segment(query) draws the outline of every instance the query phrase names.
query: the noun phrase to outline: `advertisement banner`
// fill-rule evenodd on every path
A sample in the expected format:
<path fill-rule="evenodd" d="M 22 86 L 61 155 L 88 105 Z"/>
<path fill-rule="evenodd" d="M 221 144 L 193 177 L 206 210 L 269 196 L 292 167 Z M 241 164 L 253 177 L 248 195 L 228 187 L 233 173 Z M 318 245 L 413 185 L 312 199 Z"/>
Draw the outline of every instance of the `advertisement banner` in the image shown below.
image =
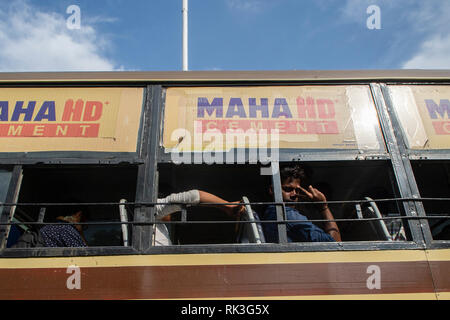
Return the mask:
<path fill-rule="evenodd" d="M 381 149 L 380 141 L 381 133 L 374 105 L 368 87 L 364 86 L 284 86 L 280 87 L 225 87 L 169 88 L 166 93 L 164 127 L 164 148 L 188 151 L 227 151 L 231 148 L 256 148 L 261 138 L 261 132 L 268 135 L 263 138 L 273 142 L 272 133 L 277 132 L 277 141 L 279 148 L 306 149 Z M 252 135 L 257 137 L 252 140 Z"/>
<path fill-rule="evenodd" d="M 0 88 L 0 152 L 33 152 L 68 151 L 125 152 L 136 152 L 143 100 L 143 88 Z"/>
<path fill-rule="evenodd" d="M 409 148 L 414 149 L 430 149 L 428 150 L 450 149 L 450 86 L 390 86 L 389 88 L 394 108 L 399 119 Z"/>

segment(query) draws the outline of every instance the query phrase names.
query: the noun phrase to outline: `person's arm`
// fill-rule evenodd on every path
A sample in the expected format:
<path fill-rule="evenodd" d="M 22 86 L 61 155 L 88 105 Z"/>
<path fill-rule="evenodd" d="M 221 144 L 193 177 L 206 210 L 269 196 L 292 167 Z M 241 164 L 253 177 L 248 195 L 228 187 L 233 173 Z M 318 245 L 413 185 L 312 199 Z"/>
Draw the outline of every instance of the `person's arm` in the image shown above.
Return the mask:
<path fill-rule="evenodd" d="M 324 225 L 324 231 L 331 235 L 337 242 L 338 242 L 342 241 L 341 240 L 340 232 L 336 222 L 332 221 L 326 221 Z M 334 218 L 330 210 L 327 205 L 320 207 L 320 212 L 325 220 L 334 220 Z"/>
<path fill-rule="evenodd" d="M 166 197 L 165 198 L 157 199 L 157 202 L 162 204 L 156 206 L 156 218 L 163 220 L 170 220 L 170 215 L 175 212 L 182 211 L 182 204 L 198 204 L 200 201 L 200 195 L 198 190 L 189 190 L 191 191 L 177 193 L 173 193 Z"/>
<path fill-rule="evenodd" d="M 340 232 L 337 223 L 333 221 L 326 221 L 324 224 L 324 231 L 330 235 L 336 241 L 340 242 L 341 240 Z M 310 201 L 319 202 L 326 202 L 327 200 L 324 194 L 317 189 L 311 186 L 309 186 L 307 190 L 302 187 L 303 192 L 312 200 Z M 318 209 L 322 216 L 324 220 L 334 220 L 333 214 L 326 203 L 318 204 Z"/>
<path fill-rule="evenodd" d="M 221 209 L 223 211 L 228 215 L 232 217 L 236 217 L 235 216 L 240 214 L 242 209 L 244 209 L 244 207 L 243 206 L 239 204 L 239 201 L 231 202 L 225 200 L 213 194 L 203 191 L 199 190 L 200 199 L 200 203 L 228 203 L 230 204 L 222 205 L 217 205 L 216 207 Z"/>
<path fill-rule="evenodd" d="M 158 199 L 158 203 L 167 203 L 165 204 L 157 205 L 157 217 L 163 220 L 170 220 L 169 215 L 175 212 L 181 211 L 183 207 L 179 204 L 189 204 L 194 205 L 202 203 L 231 203 L 217 196 L 207 192 L 199 190 L 190 190 L 190 191 L 172 194 L 162 199 Z M 234 216 L 240 213 L 243 206 L 238 204 L 240 202 L 232 202 L 237 204 L 218 205 L 216 206 L 225 212 L 228 216 Z"/>

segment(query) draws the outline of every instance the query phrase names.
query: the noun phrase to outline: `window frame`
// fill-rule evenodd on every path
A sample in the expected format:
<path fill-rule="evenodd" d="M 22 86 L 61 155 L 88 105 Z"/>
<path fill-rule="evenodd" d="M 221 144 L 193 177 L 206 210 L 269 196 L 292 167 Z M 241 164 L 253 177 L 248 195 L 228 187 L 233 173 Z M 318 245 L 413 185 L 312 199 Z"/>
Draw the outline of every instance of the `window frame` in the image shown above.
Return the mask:
<path fill-rule="evenodd" d="M 390 161 L 401 197 L 410 198 L 419 197 L 410 162 L 411 154 L 405 153 L 401 132 L 398 121 L 392 111 L 392 104 L 389 98 L 386 83 L 369 81 L 351 81 L 327 82 L 323 81 L 273 82 L 248 82 L 240 83 L 199 81 L 195 83 L 187 82 L 161 84 L 150 83 L 145 86 L 137 153 L 132 155 L 96 154 L 62 154 L 55 158 L 50 155 L 28 155 L 24 158 L 20 155 L 0 155 L 0 164 L 15 165 L 14 170 L 21 169 L 21 165 L 38 163 L 51 164 L 112 164 L 126 162 L 138 165 L 136 203 L 152 203 L 156 202 L 158 192 L 157 187 L 158 175 L 157 166 L 161 163 L 170 163 L 170 156 L 164 152 L 161 139 L 164 122 L 165 88 L 180 86 L 263 86 L 290 85 L 294 86 L 305 85 L 365 85 L 370 87 L 380 124 L 382 134 L 386 143 L 386 151 L 361 153 L 353 150 L 324 150 L 320 152 L 308 150 L 280 150 L 280 162 L 293 161 L 362 161 L 369 160 Z M 430 232 L 426 219 L 419 219 L 425 215 L 420 202 L 408 201 L 404 204 L 406 213 L 417 212 L 417 215 L 410 215 L 413 219 L 408 221 L 413 239 L 409 241 L 390 242 L 386 241 L 364 241 L 329 243 L 292 243 L 272 244 L 268 243 L 255 245 L 239 244 L 179 245 L 159 247 L 151 245 L 152 232 L 154 219 L 154 207 L 150 206 L 135 210 L 135 222 L 144 222 L 145 226 L 133 226 L 132 247 L 45 248 L 15 249 L 0 248 L 0 257 L 53 257 L 158 254 L 223 253 L 282 252 L 314 252 L 366 250 L 414 250 L 428 248 L 449 248 L 450 242 L 446 241 L 437 243 L 428 237 Z M 274 189 L 277 200 L 281 195 L 281 184 Z M 17 179 L 10 185 L 17 184 Z M 274 183 L 278 177 L 273 176 Z M 98 84 L 99 88 L 105 84 Z M 444 155 L 450 156 L 450 152 Z"/>
<path fill-rule="evenodd" d="M 297 161 L 338 161 L 353 160 L 357 161 L 372 160 L 389 161 L 392 166 L 398 188 L 402 198 L 409 198 L 413 197 L 409 184 L 411 176 L 408 177 L 408 167 L 409 162 L 405 162 L 400 152 L 400 148 L 396 145 L 399 138 L 398 126 L 395 121 L 389 118 L 393 116 L 389 111 L 382 90 L 384 83 L 376 82 L 365 82 L 356 84 L 366 85 L 370 88 L 385 144 L 385 152 L 368 152 L 364 155 L 353 150 L 345 150 L 331 151 L 325 150 L 312 152 L 307 150 L 304 154 L 301 150 L 280 150 L 280 162 Z M 250 252 L 273 252 L 345 250 L 414 249 L 423 248 L 430 241 L 425 241 L 422 235 L 422 229 L 429 229 L 427 221 L 422 219 L 416 220 L 415 211 L 423 214 L 413 201 L 409 201 L 404 204 L 406 215 L 414 219 L 407 219 L 412 238 L 410 241 L 389 242 L 385 241 L 363 241 L 332 243 L 286 243 L 287 236 L 285 232 L 286 228 L 279 226 L 280 244 L 260 244 L 256 247 L 237 244 L 183 246 L 155 247 L 150 248 L 145 253 L 162 253 L 193 252 L 202 251 L 215 252 L 213 249 L 235 252 L 250 250 Z M 170 157 L 166 152 L 160 139 L 158 154 L 158 163 L 170 163 Z M 275 199 L 281 199 L 281 184 L 277 182 L 280 174 L 272 177 L 275 187 Z M 179 84 L 179 86 L 193 87 L 214 86 L 224 86 L 228 84 L 208 84 L 198 83 L 190 85 Z M 305 85 L 324 85 L 324 83 L 302 83 L 289 84 L 294 86 Z M 160 131 L 164 131 L 164 116 L 161 114 Z M 280 83 L 264 83 L 264 86 L 280 85 Z M 278 210 L 277 214 L 279 218 L 284 214 Z M 162 99 L 162 111 L 166 100 Z M 246 84 L 241 86 L 255 86 L 255 84 Z M 248 159 L 248 150 L 245 158 Z M 163 88 L 173 87 L 168 85 Z M 337 85 L 335 82 L 329 85 Z M 278 162 L 272 165 L 278 166 Z M 341 85 L 346 83 L 338 83 Z"/>
<path fill-rule="evenodd" d="M 144 163 L 145 159 L 142 155 L 142 150 L 145 143 L 145 137 L 142 130 L 147 127 L 143 116 L 147 107 L 146 102 L 148 87 L 143 85 L 126 85 L 106 83 L 104 84 L 86 84 L 82 83 L 78 84 L 50 84 L 46 85 L 42 84 L 30 85 L 26 87 L 40 89 L 50 89 L 57 88 L 61 89 L 82 88 L 128 88 L 132 87 L 139 88 L 143 88 L 143 100 L 141 108 L 141 117 L 139 125 L 136 148 L 136 152 L 107 152 L 85 151 L 56 151 L 34 152 L 0 152 L 0 165 L 30 165 L 38 163 L 41 164 L 89 164 L 93 163 L 98 164 L 116 164 L 124 162 L 137 163 Z M 9 88 L 20 89 L 25 87 L 16 85 L 2 85 L 1 88 Z"/>
<path fill-rule="evenodd" d="M 149 92 L 150 86 L 140 85 L 102 84 L 72 84 L 70 85 L 34 85 L 29 87 L 38 88 L 80 88 L 84 87 L 95 88 L 99 88 L 116 87 L 120 88 L 135 87 L 143 88 L 143 99 L 137 140 L 136 151 L 131 153 L 117 152 L 92 152 L 88 151 L 54 152 L 8 153 L 0 153 L 0 165 L 14 165 L 14 182 L 11 180 L 10 190 L 8 194 L 7 203 L 14 203 L 14 193 L 20 191 L 19 177 L 21 173 L 23 165 L 31 165 L 35 164 L 44 165 L 91 165 L 89 164 L 112 165 L 124 163 L 138 166 L 138 172 L 136 184 L 136 199 L 133 201 L 138 201 L 138 195 L 145 191 L 142 187 L 146 184 L 145 179 L 146 175 L 142 174 L 143 169 L 147 163 L 148 146 L 150 139 L 145 133 L 151 126 L 148 115 L 151 114 L 149 96 Z M 0 236 L 0 243 L 4 243 L 4 246 L 0 247 L 0 257 L 50 257 L 83 256 L 122 255 L 130 255 L 139 254 L 142 250 L 139 246 L 139 242 L 135 242 L 133 239 L 130 247 L 116 246 L 73 248 L 6 248 L 6 240 L 2 232 Z M 133 233 L 133 238 L 140 239 L 138 235 L 142 233 L 137 226 L 132 225 Z M 6 210 L 0 213 L 1 221 L 8 221 Z M 6 86 L 3 87 L 22 88 L 18 86 Z M 136 211 L 133 215 L 137 216 Z"/>
<path fill-rule="evenodd" d="M 5 248 L 7 243 L 6 233 L 9 233 L 9 225 L 3 225 L 3 223 L 7 223 L 13 206 L 6 205 L 13 203 L 15 198 L 18 191 L 18 186 L 20 185 L 21 175 L 21 166 L 12 166 L 9 171 L 11 172 L 11 176 L 9 181 L 8 188 L 5 199 L 5 205 L 0 206 L 0 222 L 2 223 L 0 226 L 0 254 L 4 246 Z M 9 166 L 1 166 L 2 168 Z"/>
<path fill-rule="evenodd" d="M 421 197 L 415 178 L 412 167 L 411 162 L 415 160 L 420 160 L 424 161 L 431 160 L 437 160 L 450 161 L 450 149 L 434 150 L 418 150 L 408 148 L 408 143 L 407 138 L 401 125 L 390 95 L 390 86 L 406 86 L 410 85 L 419 86 L 441 86 L 445 85 L 450 86 L 450 82 L 428 83 L 398 83 L 386 82 L 381 85 L 381 89 L 385 100 L 390 110 L 389 112 L 390 116 L 396 124 L 396 132 L 398 136 L 398 146 L 400 151 L 401 151 L 404 164 L 409 176 L 408 176 L 410 185 L 413 192 L 412 197 L 417 198 Z M 425 241 L 425 247 L 429 249 L 434 249 L 449 248 L 450 244 L 450 240 L 434 240 L 427 219 L 421 219 L 420 222 Z M 426 217 L 427 216 L 422 202 L 417 201 L 416 204 L 418 215 Z"/>

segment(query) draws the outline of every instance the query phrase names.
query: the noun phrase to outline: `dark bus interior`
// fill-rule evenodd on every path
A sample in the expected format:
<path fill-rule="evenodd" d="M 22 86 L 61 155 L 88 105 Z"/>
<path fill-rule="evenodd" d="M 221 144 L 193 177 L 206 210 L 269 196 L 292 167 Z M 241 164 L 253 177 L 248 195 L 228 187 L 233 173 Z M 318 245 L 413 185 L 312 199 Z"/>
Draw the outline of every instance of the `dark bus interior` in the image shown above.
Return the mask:
<path fill-rule="evenodd" d="M 436 161 L 428 160 L 426 161 L 412 161 L 412 166 L 421 197 L 424 198 L 449 198 L 450 192 L 450 161 Z M 428 222 L 431 229 L 432 236 L 434 240 L 450 240 L 450 219 L 439 218 L 435 219 L 429 219 Z M 449 216 L 450 212 L 449 208 L 450 206 L 449 201 L 433 200 L 435 201 L 423 201 L 424 208 L 427 216 Z"/>
<path fill-rule="evenodd" d="M 23 178 L 18 199 L 18 203 L 118 203 L 122 198 L 130 202 L 135 202 L 138 167 L 117 165 L 109 166 L 87 165 L 83 166 L 25 166 L 23 170 Z M 178 165 L 162 162 L 158 167 L 158 197 L 161 198 L 173 193 L 196 189 L 212 193 L 229 202 L 241 201 L 245 195 L 252 204 L 251 208 L 259 218 L 263 219 L 267 204 L 261 202 L 274 202 L 274 197 L 269 192 L 272 181 L 272 176 L 261 175 L 261 166 L 256 164 L 226 165 Z M 399 198 L 392 169 L 388 161 L 366 161 L 319 161 L 302 163 L 312 175 L 312 185 L 325 194 L 328 201 L 372 200 Z M 235 220 L 216 207 L 204 206 L 188 206 L 187 211 L 187 223 L 168 224 L 172 243 L 181 245 L 192 244 L 221 244 L 240 243 L 238 235 L 239 227 Z M 360 207 L 355 203 L 329 203 L 335 219 L 353 219 L 338 223 L 343 241 L 375 241 L 390 240 L 378 230 L 381 224 L 391 236 L 404 230 L 404 238 L 393 240 L 403 240 L 410 239 L 407 224 L 398 219 L 391 219 L 384 221 L 358 221 L 364 217 L 375 217 L 364 214 L 371 208 L 368 202 L 362 202 Z M 108 225 L 89 225 L 84 234 L 89 246 L 123 246 L 123 238 L 120 224 Z M 60 206 L 18 205 L 15 211 L 15 221 L 38 221 L 42 215 L 42 208 L 46 207 L 43 222 L 55 222 L 56 216 L 67 215 Z M 118 205 L 89 205 L 89 222 L 120 222 L 120 217 Z M 401 202 L 391 201 L 375 201 L 375 205 L 382 217 L 395 217 L 403 214 Z M 14 245 L 14 240 L 28 227 L 33 229 L 37 226 L 12 226 L 7 246 Z M 298 210 L 310 220 L 322 220 L 321 214 L 307 208 L 307 204 Z M 181 221 L 181 211 L 172 215 L 172 221 Z M 128 211 L 128 219 L 133 220 L 131 207 Z M 449 190 L 447 177 L 447 187 L 442 189 L 444 193 Z M 189 221 L 205 221 L 205 223 L 189 223 Z M 314 221 L 320 228 L 324 223 Z M 216 221 L 228 221 L 231 223 L 216 223 Z M 438 171 L 439 166 L 429 169 Z M 425 177 L 430 172 L 424 172 Z"/>
<path fill-rule="evenodd" d="M 63 166 L 47 167 L 32 166 L 23 168 L 23 178 L 19 195 L 18 202 L 30 204 L 36 203 L 118 203 L 121 199 L 125 199 L 129 202 L 134 202 L 137 182 L 137 167 L 133 166 Z M 89 246 L 123 246 L 121 227 L 118 223 L 114 225 L 88 225 L 83 232 Z M 72 213 L 61 212 L 62 208 L 70 209 L 70 205 L 65 207 L 50 205 L 46 207 L 41 205 L 16 206 L 14 217 L 16 221 L 39 221 L 42 207 L 45 207 L 43 222 L 56 222 L 55 218 L 59 216 L 65 216 Z M 117 205 L 91 205 L 87 207 L 89 216 L 87 222 L 99 222 L 120 221 L 119 209 Z M 9 246 L 13 245 L 13 239 L 18 237 L 27 228 L 36 228 L 36 226 L 26 224 L 22 226 L 13 226 L 10 233 Z"/>
<path fill-rule="evenodd" d="M 229 202 L 241 201 L 243 196 L 247 196 L 252 202 L 272 201 L 268 194 L 270 177 L 260 175 L 260 166 L 254 165 L 187 165 L 160 164 L 158 168 L 159 174 L 159 197 L 164 197 L 172 193 L 181 192 L 196 189 L 211 193 Z M 235 237 L 236 225 L 231 218 L 218 208 L 210 206 L 193 206 L 187 208 L 187 221 L 211 221 L 211 223 L 203 224 L 175 224 L 169 227 L 173 244 L 202 244 L 235 243 Z M 181 220 L 181 213 L 173 214 L 172 220 Z M 225 224 L 218 224 L 213 221 L 231 221 Z"/>
<path fill-rule="evenodd" d="M 246 196 L 251 203 L 260 202 L 273 202 L 274 198 L 269 193 L 271 182 L 271 176 L 261 176 L 259 165 L 186 165 L 160 164 L 158 168 L 159 174 L 159 197 L 164 197 L 171 193 L 197 189 L 209 192 L 229 201 L 242 201 L 242 197 Z M 326 195 L 328 201 L 361 200 L 367 197 L 371 199 L 390 199 L 399 197 L 393 173 L 389 163 L 385 161 L 367 161 L 360 161 L 310 162 L 304 163 L 312 174 L 312 184 Z M 173 224 L 169 226 L 172 240 L 174 244 L 197 244 L 236 243 L 237 223 L 213 223 L 218 220 L 234 222 L 235 221 L 218 209 L 210 206 L 193 206 L 187 208 L 187 221 L 211 221 L 211 223 L 183 224 Z M 361 221 L 338 222 L 343 241 L 366 241 L 389 240 L 377 230 L 382 221 L 367 222 Z M 329 205 L 335 219 L 358 219 L 358 211 L 354 203 L 340 204 L 333 203 Z M 376 203 L 377 208 L 383 217 L 392 217 L 403 215 L 403 210 L 401 204 L 394 201 L 382 201 Z M 392 237 L 402 229 L 405 233 L 404 237 L 397 240 L 404 240 L 409 237 L 408 231 L 400 219 L 391 219 L 384 222 L 386 228 Z M 300 211 L 311 220 L 318 220 L 323 219 L 320 214 L 308 211 Z M 251 205 L 259 217 L 262 217 L 267 205 Z M 369 208 L 369 203 L 365 202 L 361 204 L 361 217 L 371 217 L 364 214 Z M 181 220 L 181 213 L 172 214 L 172 220 Z M 320 227 L 322 222 L 315 223 Z"/>

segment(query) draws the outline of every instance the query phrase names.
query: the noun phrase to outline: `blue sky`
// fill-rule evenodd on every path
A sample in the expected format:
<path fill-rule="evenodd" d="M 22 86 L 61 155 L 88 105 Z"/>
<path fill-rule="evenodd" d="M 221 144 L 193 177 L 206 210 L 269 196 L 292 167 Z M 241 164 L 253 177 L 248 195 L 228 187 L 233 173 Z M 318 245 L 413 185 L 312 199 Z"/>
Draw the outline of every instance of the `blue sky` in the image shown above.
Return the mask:
<path fill-rule="evenodd" d="M 359 69 L 450 69 L 450 1 L 445 0 L 189 0 L 189 70 L 326 70 Z M 0 71 L 108 71 L 112 70 L 147 71 L 182 70 L 182 0 L 0 0 Z M 65 12 L 70 5 L 77 5 L 80 9 L 80 29 L 69 29 L 66 22 L 71 15 Z M 382 29 L 368 29 L 366 20 L 373 18 L 373 12 L 367 14 L 367 8 L 375 4 L 380 10 L 379 21 Z"/>

